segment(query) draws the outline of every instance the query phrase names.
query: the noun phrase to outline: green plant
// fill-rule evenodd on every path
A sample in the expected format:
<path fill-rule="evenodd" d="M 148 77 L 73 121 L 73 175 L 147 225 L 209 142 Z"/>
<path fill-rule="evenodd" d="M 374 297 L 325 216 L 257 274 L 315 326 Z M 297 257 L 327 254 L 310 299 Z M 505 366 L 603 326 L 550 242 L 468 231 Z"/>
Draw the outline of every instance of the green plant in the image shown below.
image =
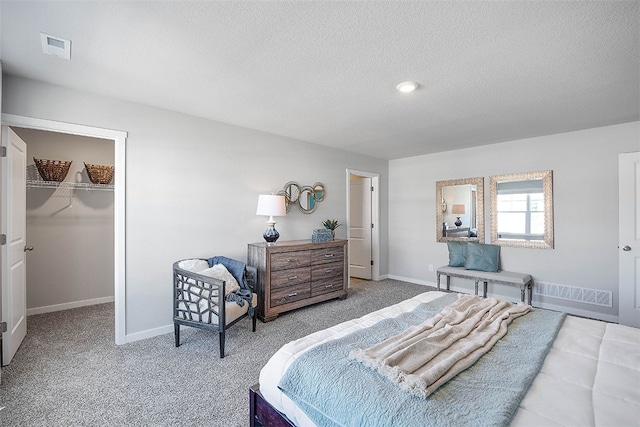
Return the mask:
<path fill-rule="evenodd" d="M 322 221 L 323 226 L 327 229 L 334 230 L 340 226 L 341 224 L 336 220 L 332 220 L 328 219 L 324 221 Z"/>

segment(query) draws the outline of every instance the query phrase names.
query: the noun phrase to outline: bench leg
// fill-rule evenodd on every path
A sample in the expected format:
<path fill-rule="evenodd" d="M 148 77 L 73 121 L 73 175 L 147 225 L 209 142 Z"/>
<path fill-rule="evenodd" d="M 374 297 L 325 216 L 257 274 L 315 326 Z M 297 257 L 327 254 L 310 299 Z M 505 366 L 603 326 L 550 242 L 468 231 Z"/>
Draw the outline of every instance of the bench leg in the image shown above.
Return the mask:
<path fill-rule="evenodd" d="M 523 285 L 521 288 L 521 302 L 524 303 L 525 301 L 525 293 L 526 285 Z"/>
<path fill-rule="evenodd" d="M 450 276 L 447 276 L 446 284 L 446 288 L 448 292 L 450 289 Z"/>
<path fill-rule="evenodd" d="M 473 294 L 478 295 L 478 288 L 479 280 L 476 279 L 475 282 L 475 293 Z"/>
<path fill-rule="evenodd" d="M 488 283 L 489 282 L 485 281 L 483 283 L 483 298 L 487 298 L 487 291 Z"/>
<path fill-rule="evenodd" d="M 437 290 L 440 290 L 440 285 L 441 273 L 439 272 L 437 272 Z"/>

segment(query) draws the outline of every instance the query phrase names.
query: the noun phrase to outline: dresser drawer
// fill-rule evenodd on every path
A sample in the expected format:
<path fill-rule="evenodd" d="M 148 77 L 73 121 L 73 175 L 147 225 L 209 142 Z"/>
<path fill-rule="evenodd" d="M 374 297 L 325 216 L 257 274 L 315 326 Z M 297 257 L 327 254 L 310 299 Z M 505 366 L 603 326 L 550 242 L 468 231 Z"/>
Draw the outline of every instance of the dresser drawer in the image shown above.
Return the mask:
<path fill-rule="evenodd" d="M 332 247 L 334 248 L 316 249 L 312 250 L 311 257 L 311 264 L 315 266 L 328 263 L 337 263 L 342 264 L 344 260 L 344 252 L 342 247 Z"/>
<path fill-rule="evenodd" d="M 310 251 L 297 251 L 295 252 L 291 252 L 275 253 L 270 255 L 270 268 L 272 272 L 287 269 L 299 267 L 309 267 L 311 256 Z"/>
<path fill-rule="evenodd" d="M 302 268 L 298 268 L 271 272 L 270 281 L 270 287 L 273 289 L 295 286 L 300 284 L 304 284 L 308 285 L 311 279 L 309 267 Z"/>
<path fill-rule="evenodd" d="M 344 283 L 342 276 L 334 276 L 320 279 L 312 282 L 311 287 L 311 296 L 314 296 L 336 291 L 343 289 Z"/>
<path fill-rule="evenodd" d="M 271 289 L 271 294 L 270 303 L 271 307 L 274 307 L 305 299 L 310 298 L 311 294 L 309 281 L 305 284 L 300 284 L 293 286 L 284 288 L 276 289 Z"/>
<path fill-rule="evenodd" d="M 338 277 L 342 279 L 344 271 L 343 263 L 327 263 L 329 264 L 319 265 L 313 266 L 311 272 L 311 281 L 313 282 L 327 278 Z"/>

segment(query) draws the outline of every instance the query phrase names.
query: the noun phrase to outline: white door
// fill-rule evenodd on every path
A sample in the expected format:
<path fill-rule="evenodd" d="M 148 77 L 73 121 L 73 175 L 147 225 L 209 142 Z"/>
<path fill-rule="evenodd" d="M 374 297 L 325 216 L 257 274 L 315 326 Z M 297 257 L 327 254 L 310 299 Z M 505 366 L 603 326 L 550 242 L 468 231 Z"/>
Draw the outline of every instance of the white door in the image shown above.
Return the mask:
<path fill-rule="evenodd" d="M 7 365 L 12 359 L 26 334 L 26 268 L 25 264 L 26 236 L 26 145 L 8 126 L 2 126 L 2 143 L 6 148 L 6 158 L 2 158 L 2 233 L 6 235 L 6 244 L 1 246 L 2 270 L 2 321 L 7 323 L 7 329 L 2 336 L 2 364 Z"/>
<path fill-rule="evenodd" d="M 619 323 L 640 328 L 640 152 L 619 154 Z"/>
<path fill-rule="evenodd" d="M 350 202 L 349 235 L 349 264 L 350 276 L 370 280 L 372 277 L 372 234 L 371 201 L 371 178 L 367 177 L 353 177 L 350 181 Z"/>

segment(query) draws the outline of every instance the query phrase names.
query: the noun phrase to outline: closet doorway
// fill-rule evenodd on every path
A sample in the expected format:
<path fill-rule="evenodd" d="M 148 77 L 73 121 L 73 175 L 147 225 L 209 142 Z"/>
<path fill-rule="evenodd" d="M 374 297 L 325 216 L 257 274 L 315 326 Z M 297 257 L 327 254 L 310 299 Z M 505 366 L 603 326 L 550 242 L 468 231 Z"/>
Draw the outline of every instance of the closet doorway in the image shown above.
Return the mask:
<path fill-rule="evenodd" d="M 368 280 L 379 280 L 379 174 L 347 169 L 347 211 L 349 251 L 349 273 L 350 277 Z"/>
<path fill-rule="evenodd" d="M 90 181 L 84 164 L 114 165 L 114 141 L 24 128 L 12 127 L 13 131 L 27 144 L 26 237 L 27 251 L 26 288 L 27 315 L 39 314 L 114 301 L 114 267 L 113 263 L 114 221 L 114 197 L 112 185 L 96 185 Z M 43 182 L 33 158 L 42 159 L 70 161 L 71 165 L 65 179 L 60 183 Z"/>
<path fill-rule="evenodd" d="M 39 119 L 3 114 L 2 125 L 10 127 L 23 135 L 27 144 L 32 136 L 50 133 L 53 138 L 74 139 L 88 143 L 104 144 L 115 168 L 112 191 L 106 199 L 104 191 L 102 196 L 87 189 L 85 194 L 78 193 L 78 189 L 58 188 L 48 194 L 40 194 L 31 198 L 26 208 L 38 213 L 31 217 L 28 212 L 28 221 L 43 226 L 43 221 L 39 217 L 44 209 L 47 218 L 44 222 L 58 222 L 58 231 L 66 229 L 67 234 L 83 234 L 69 231 L 69 224 L 78 219 L 81 210 L 91 210 L 94 215 L 83 226 L 86 232 L 93 226 L 94 230 L 84 236 L 75 251 L 85 252 L 92 261 L 81 260 L 72 267 L 76 273 L 84 269 L 100 275 L 100 268 L 92 268 L 92 263 L 106 263 L 110 282 L 109 291 L 105 291 L 104 281 L 99 291 L 86 289 L 77 292 L 79 288 L 56 290 L 64 296 L 54 295 L 58 300 L 50 300 L 52 304 L 47 304 L 45 296 L 39 295 L 40 300 L 29 302 L 29 314 L 110 301 L 115 301 L 115 344 L 126 344 L 125 293 L 125 217 L 124 200 L 126 132 L 110 130 Z M 74 160 L 66 181 L 81 182 L 87 178 L 83 162 L 98 163 L 102 160 L 89 158 L 77 160 L 61 158 L 56 155 L 53 142 L 52 151 L 36 154 L 50 159 Z M 64 233 L 55 235 L 55 231 L 47 237 L 48 242 L 40 241 L 41 249 L 28 242 L 26 246 L 34 246 L 33 254 L 57 242 L 61 247 L 45 261 L 44 270 L 58 267 L 54 259 L 64 252 Z M 91 254 L 93 245 L 106 245 L 108 249 L 105 257 Z M 30 179 L 37 175 L 32 163 L 30 151 L 26 178 Z M 6 300 L 10 283 L 6 283 L 3 276 L 2 290 L 3 300 Z M 92 287 L 81 274 L 72 275 L 72 279 L 84 282 L 88 288 Z M 3 209 L 10 209 L 9 202 L 3 193 Z M 25 188 L 25 192 L 41 192 L 45 189 Z M 106 243 L 101 235 L 106 229 L 110 235 Z M 45 207 L 46 201 L 55 203 L 57 210 L 51 205 Z M 27 272 L 30 267 L 27 259 Z M 32 224 L 27 224 L 28 230 Z M 42 276 L 42 271 L 36 274 Z"/>

